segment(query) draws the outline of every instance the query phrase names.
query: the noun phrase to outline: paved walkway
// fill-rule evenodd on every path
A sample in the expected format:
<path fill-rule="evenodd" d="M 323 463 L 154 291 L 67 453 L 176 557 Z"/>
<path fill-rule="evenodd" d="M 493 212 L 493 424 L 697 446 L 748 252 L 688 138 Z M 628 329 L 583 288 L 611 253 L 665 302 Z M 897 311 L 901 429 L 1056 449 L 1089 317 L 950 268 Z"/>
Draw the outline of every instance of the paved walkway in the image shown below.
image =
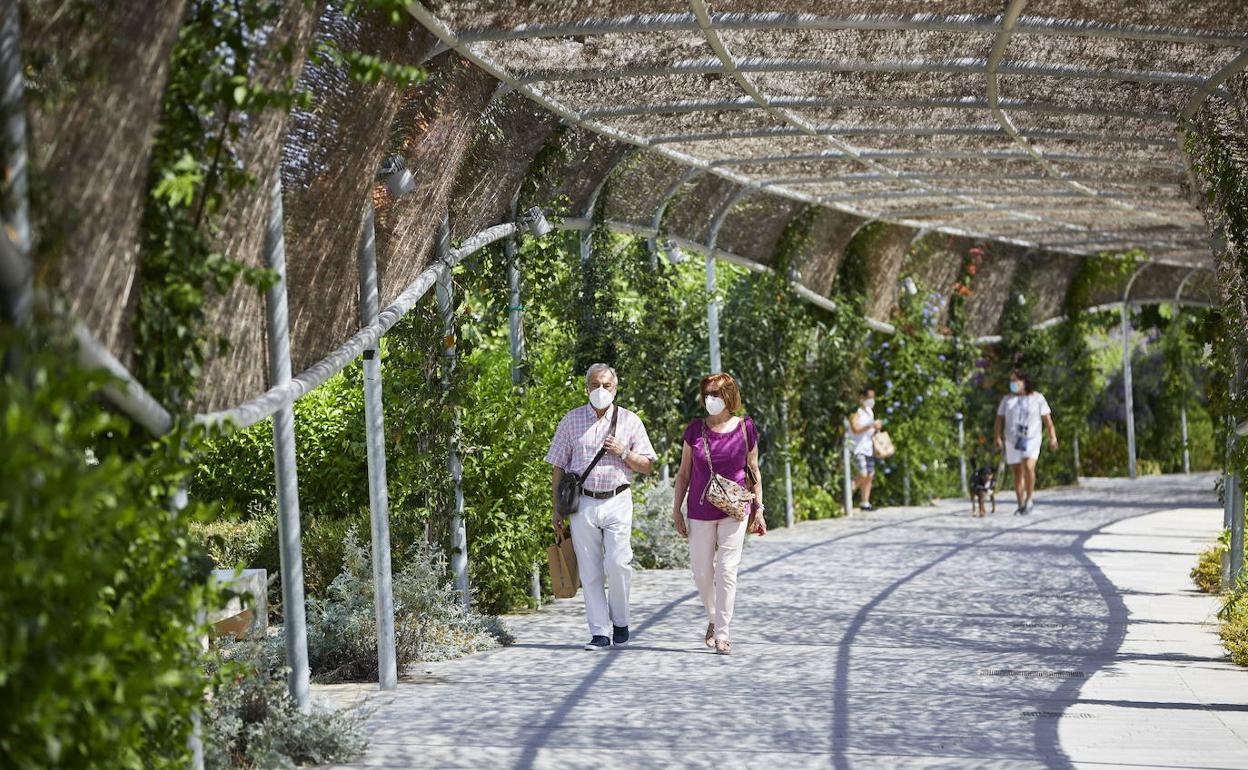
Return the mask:
<path fill-rule="evenodd" d="M 372 694 L 371 752 L 357 767 L 416 768 L 879 768 L 1248 768 L 1248 671 L 1225 663 L 1211 624 L 1217 601 L 1194 591 L 1186 573 L 1221 525 L 1209 475 L 1138 480 L 1094 480 L 1077 489 L 1045 492 L 1034 516 L 970 519 L 963 503 L 876 513 L 847 520 L 810 523 L 751 542 L 743 562 L 732 657 L 710 655 L 700 640 L 705 623 L 687 571 L 647 571 L 634 581 L 634 646 L 601 654 L 580 650 L 585 632 L 579 598 L 508 620 L 518 640 L 513 647 L 417 669 L 396 693 Z M 350 686 L 319 691 L 342 699 L 366 688 Z"/>

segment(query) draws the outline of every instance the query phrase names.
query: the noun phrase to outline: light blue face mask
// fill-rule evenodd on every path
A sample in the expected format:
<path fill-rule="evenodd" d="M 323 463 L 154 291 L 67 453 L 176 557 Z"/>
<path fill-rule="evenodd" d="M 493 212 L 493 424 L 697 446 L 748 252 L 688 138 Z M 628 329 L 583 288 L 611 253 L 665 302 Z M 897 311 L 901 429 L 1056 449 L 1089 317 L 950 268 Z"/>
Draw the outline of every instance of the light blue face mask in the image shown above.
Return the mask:
<path fill-rule="evenodd" d="M 1011 393 L 1018 394 L 1021 390 L 1021 382 L 1017 381 L 1011 381 L 1009 384 L 1009 388 Z"/>

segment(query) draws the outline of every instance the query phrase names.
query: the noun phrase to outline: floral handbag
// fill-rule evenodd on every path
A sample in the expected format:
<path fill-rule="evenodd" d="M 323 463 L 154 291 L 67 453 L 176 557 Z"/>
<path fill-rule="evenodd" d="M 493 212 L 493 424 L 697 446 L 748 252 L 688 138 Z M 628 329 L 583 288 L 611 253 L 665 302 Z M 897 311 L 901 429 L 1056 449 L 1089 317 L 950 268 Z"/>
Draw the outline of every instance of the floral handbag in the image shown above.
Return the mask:
<path fill-rule="evenodd" d="M 739 521 L 745 520 L 750 502 L 754 500 L 754 493 L 740 484 L 717 473 L 712 464 L 705 419 L 702 423 L 702 442 L 711 477 L 700 498 L 703 503 L 708 502 L 721 511 Z M 741 430 L 745 440 L 747 481 L 752 485 L 756 483 L 752 470 L 749 466 L 748 459 L 750 448 L 745 428 L 745 419 L 741 418 Z"/>

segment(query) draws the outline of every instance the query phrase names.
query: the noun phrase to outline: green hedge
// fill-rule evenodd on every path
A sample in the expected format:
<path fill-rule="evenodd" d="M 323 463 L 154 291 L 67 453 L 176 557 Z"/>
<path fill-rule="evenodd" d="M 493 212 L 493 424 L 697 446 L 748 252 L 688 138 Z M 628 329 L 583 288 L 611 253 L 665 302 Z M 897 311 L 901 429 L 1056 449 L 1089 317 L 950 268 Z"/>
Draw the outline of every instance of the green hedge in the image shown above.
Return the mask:
<path fill-rule="evenodd" d="M 191 713 L 204 689 L 195 619 L 207 602 L 208 559 L 188 535 L 188 524 L 197 510 L 174 511 L 168 501 L 180 480 L 182 464 L 176 437 L 149 447 L 127 436 L 128 423 L 103 411 L 97 400 L 102 380 L 46 360 L 30 360 L 26 378 L 4 377 L 0 391 L 0 565 L 0 766 L 11 768 L 185 768 Z M 72 360 L 72 351 L 59 351 L 62 360 Z"/>

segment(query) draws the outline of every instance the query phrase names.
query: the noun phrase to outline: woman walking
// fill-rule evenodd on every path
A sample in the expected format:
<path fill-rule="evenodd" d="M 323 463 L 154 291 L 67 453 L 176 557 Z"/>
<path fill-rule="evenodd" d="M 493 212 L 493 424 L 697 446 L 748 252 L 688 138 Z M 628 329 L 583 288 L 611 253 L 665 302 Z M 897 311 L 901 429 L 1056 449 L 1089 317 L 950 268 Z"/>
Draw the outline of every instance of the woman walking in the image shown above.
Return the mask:
<path fill-rule="evenodd" d="M 1006 460 L 1012 470 L 1018 505 L 1015 515 L 1026 515 L 1034 510 L 1033 498 L 1036 475 L 1036 464 L 1041 451 L 1042 425 L 1048 429 L 1050 451 L 1056 451 L 1058 444 L 1050 407 L 1044 396 L 1034 390 L 1029 375 L 1017 370 L 1011 374 L 1009 386 L 1010 394 L 1003 397 L 998 408 L 994 426 L 995 443 L 998 448 L 1004 448 Z"/>
<path fill-rule="evenodd" d="M 766 532 L 761 479 L 758 467 L 757 430 L 751 418 L 737 415 L 742 404 L 738 385 L 730 375 L 720 373 L 707 376 L 701 380 L 699 398 L 708 415 L 690 423 L 684 434 L 680 467 L 675 480 L 674 524 L 680 536 L 688 538 L 694 579 L 708 617 L 704 641 L 720 655 L 731 652 L 730 626 L 735 600 L 738 568 L 747 529 L 763 536 Z M 687 496 L 688 522 L 681 513 Z"/>

